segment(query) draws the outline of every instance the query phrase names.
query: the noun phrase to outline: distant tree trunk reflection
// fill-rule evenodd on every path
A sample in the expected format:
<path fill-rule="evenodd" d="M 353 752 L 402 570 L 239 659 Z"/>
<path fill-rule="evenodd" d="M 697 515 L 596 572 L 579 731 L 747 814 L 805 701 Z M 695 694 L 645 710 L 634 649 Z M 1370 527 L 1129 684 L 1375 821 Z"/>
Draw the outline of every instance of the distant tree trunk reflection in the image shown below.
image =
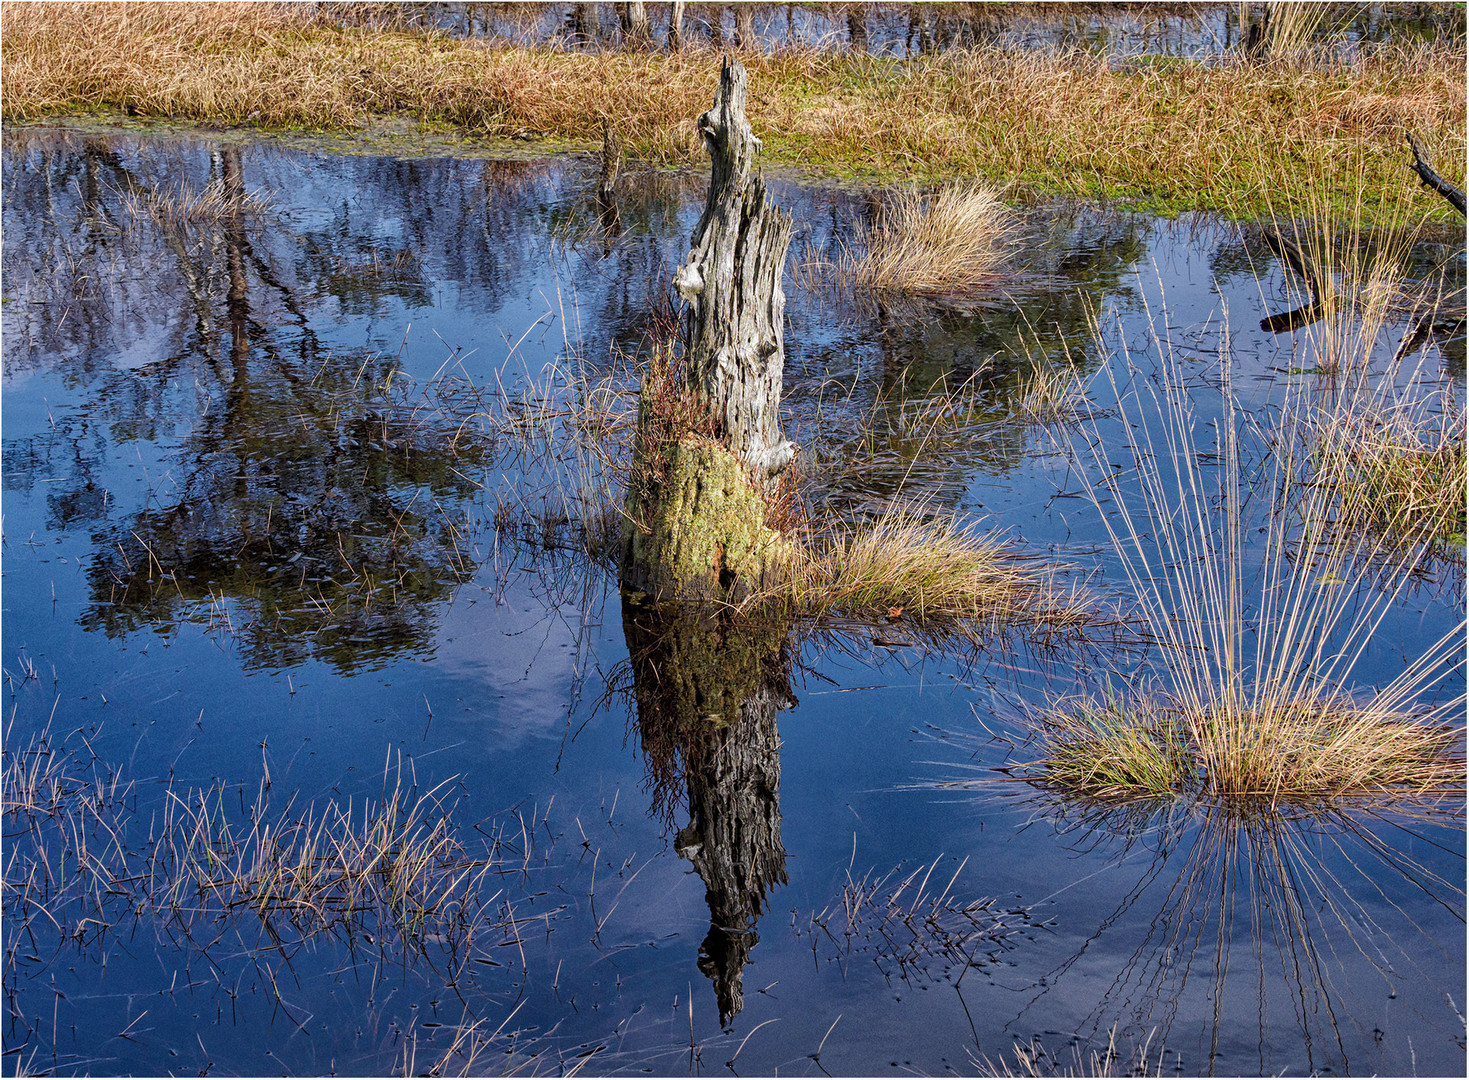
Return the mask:
<path fill-rule="evenodd" d="M 676 837 L 677 854 L 689 860 L 705 883 L 711 926 L 700 948 L 699 967 L 714 986 L 722 1023 L 726 1024 L 743 1008 L 743 970 L 758 939 L 757 924 L 771 887 L 787 883 L 779 804 L 780 760 L 776 713 L 795 704 L 788 682 L 788 635 L 785 627 L 750 624 L 726 614 L 697 614 L 658 606 L 624 596 L 623 618 L 633 675 L 638 727 L 655 811 L 671 824 L 685 792 L 690 817 Z"/>

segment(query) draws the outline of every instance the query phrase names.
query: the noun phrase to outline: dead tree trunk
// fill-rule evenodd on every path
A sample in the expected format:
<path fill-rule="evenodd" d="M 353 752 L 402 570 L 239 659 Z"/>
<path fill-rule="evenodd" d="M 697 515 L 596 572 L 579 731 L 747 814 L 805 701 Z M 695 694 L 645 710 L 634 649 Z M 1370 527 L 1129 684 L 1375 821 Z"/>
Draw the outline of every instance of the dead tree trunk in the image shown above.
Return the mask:
<path fill-rule="evenodd" d="M 616 4 L 622 38 L 623 49 L 646 50 L 652 46 L 652 31 L 644 3 L 640 0 L 633 0 L 629 2 Z"/>
<path fill-rule="evenodd" d="M 568 43 L 579 48 L 589 48 L 595 46 L 600 34 L 599 14 L 596 5 L 588 3 L 575 3 L 570 14 L 570 30 Z"/>
<path fill-rule="evenodd" d="M 667 43 L 670 52 L 677 52 L 681 50 L 683 45 L 683 20 L 685 4 L 685 0 L 674 0 L 671 6 Z"/>
<path fill-rule="evenodd" d="M 761 478 L 777 475 L 791 460 L 797 448 L 780 431 L 779 406 L 783 374 L 784 261 L 792 226 L 789 216 L 767 201 L 763 179 L 751 173 L 753 157 L 760 145 L 745 116 L 746 74 L 742 65 L 726 56 L 713 107 L 699 118 L 698 126 L 712 160 L 712 174 L 705 210 L 695 231 L 692 250 L 674 277 L 675 288 L 689 304 L 686 323 L 688 363 L 722 425 L 725 442 Z"/>
<path fill-rule="evenodd" d="M 1406 136 L 1414 156 L 1414 162 L 1410 167 L 1418 176 L 1424 185 L 1442 196 L 1462 215 L 1466 215 L 1466 199 L 1463 191 L 1442 177 L 1435 169 L 1420 141 L 1409 131 Z"/>
<path fill-rule="evenodd" d="M 869 47 L 865 4 L 852 4 L 847 8 L 846 17 L 849 34 L 849 48 L 852 53 L 865 54 L 869 51 Z"/>
<path fill-rule="evenodd" d="M 779 407 L 783 373 L 783 266 L 791 231 L 791 219 L 767 200 L 763 181 L 750 169 L 758 143 L 745 116 L 746 72 L 726 55 L 714 104 L 697 122 L 713 164 L 708 198 L 687 259 L 674 275 L 674 287 L 687 303 L 683 364 L 671 366 L 660 387 L 651 370 L 644 380 L 627 505 L 623 568 L 625 583 L 663 599 L 740 598 L 766 580 L 785 556 L 784 540 L 766 524 L 764 495 L 797 451 L 780 429 Z"/>

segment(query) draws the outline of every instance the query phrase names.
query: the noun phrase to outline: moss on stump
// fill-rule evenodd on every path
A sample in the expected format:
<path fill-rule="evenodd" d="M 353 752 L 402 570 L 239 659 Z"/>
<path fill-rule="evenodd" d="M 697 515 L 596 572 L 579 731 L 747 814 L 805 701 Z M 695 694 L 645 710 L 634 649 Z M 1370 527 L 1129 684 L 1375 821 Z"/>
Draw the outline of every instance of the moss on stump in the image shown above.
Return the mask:
<path fill-rule="evenodd" d="M 697 437 L 686 437 L 664 446 L 665 462 L 660 490 L 636 498 L 624 531 L 624 583 L 659 600 L 703 601 L 712 599 L 738 601 L 774 582 L 789 552 L 789 542 L 765 523 L 766 502 L 737 455 L 710 440 Z"/>

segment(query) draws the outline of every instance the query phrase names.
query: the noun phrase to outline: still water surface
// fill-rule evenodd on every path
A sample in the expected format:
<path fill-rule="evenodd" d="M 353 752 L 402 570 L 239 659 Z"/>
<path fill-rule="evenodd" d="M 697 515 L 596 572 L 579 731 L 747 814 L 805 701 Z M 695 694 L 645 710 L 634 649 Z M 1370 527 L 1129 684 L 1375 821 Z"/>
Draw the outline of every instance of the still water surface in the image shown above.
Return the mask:
<path fill-rule="evenodd" d="M 930 653 L 873 643 L 867 632 L 815 634 L 754 648 L 756 670 L 784 655 L 789 680 L 730 695 L 724 732 L 680 729 L 678 691 L 657 682 L 658 665 L 730 648 L 717 635 L 668 646 L 606 571 L 567 551 L 571 526 L 555 517 L 580 476 L 481 424 L 482 410 L 515 397 L 563 418 L 589 385 L 623 389 L 702 204 L 703 177 L 659 172 L 626 179 L 615 229 L 598 221 L 594 163 L 344 156 L 196 139 L 10 129 L 4 141 L 4 653 L 7 754 L 63 748 L 71 775 L 119 780 L 109 813 L 68 834 L 43 814 L 6 817 L 5 1068 L 81 1073 L 379 1073 L 432 1068 L 466 1025 L 482 1022 L 460 1049 L 498 1033 L 473 1068 L 569 1068 L 591 1051 L 590 1072 L 967 1072 L 1033 1038 L 1068 1061 L 1072 1045 L 1164 1048 L 1163 1068 L 1185 1072 L 1462 1074 L 1465 1065 L 1462 817 L 1410 822 L 1387 814 L 1258 821 L 1179 811 L 1103 816 L 1040 802 L 1013 784 L 962 784 L 1005 761 L 1019 705 L 1137 663 L 1136 644 L 995 639 Z M 1090 375 L 1105 361 L 1088 327 L 1095 311 L 1145 364 L 1169 341 L 1205 427 L 1219 412 L 1226 326 L 1233 389 L 1250 415 L 1266 416 L 1310 365 L 1297 339 L 1259 331 L 1260 317 L 1292 303 L 1283 272 L 1227 226 L 1202 218 L 1168 222 L 1066 204 L 1025 209 L 1013 280 L 998 294 L 944 310 L 870 309 L 806 281 L 796 264 L 836 253 L 871 207 L 859 192 L 772 182 L 798 224 L 788 281 L 787 427 L 820 460 L 809 481 L 814 503 L 864 514 L 910 498 L 1008 532 L 1101 600 L 1124 590 L 1071 455 L 1053 429 L 1008 420 L 1033 371 L 1069 364 Z M 474 940 L 363 918 L 322 932 L 197 897 L 153 902 L 140 879 L 81 896 L 66 869 L 85 839 L 100 860 L 141 870 L 184 805 L 211 829 L 245 821 L 264 784 L 270 822 L 379 800 L 397 784 L 447 816 L 468 860 L 488 858 Z M 1463 567 L 1458 556 L 1429 561 L 1355 671 L 1357 685 L 1383 684 L 1462 617 Z M 1130 452 L 1106 379 L 1092 378 L 1082 420 L 1120 460 Z M 1431 379 L 1463 394 L 1463 344 L 1424 358 Z M 180 209 L 180 198 L 214 188 L 251 194 L 243 210 Z M 963 423 L 927 422 L 940 395 L 961 387 Z M 1463 253 L 1423 249 L 1419 273 Z"/>

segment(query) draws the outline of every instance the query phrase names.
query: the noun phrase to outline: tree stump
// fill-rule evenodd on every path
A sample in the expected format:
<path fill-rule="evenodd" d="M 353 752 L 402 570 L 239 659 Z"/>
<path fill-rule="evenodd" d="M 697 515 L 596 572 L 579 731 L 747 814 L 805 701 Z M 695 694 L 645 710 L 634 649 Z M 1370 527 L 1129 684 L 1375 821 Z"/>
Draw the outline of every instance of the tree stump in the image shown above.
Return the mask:
<path fill-rule="evenodd" d="M 745 116 L 746 74 L 743 66 L 726 55 L 714 104 L 697 122 L 714 165 L 705 209 L 694 234 L 692 250 L 674 277 L 675 289 L 690 304 L 686 318 L 687 362 L 722 423 L 726 445 L 764 479 L 778 474 L 792 459 L 797 449 L 779 430 L 779 405 L 783 375 L 784 261 L 792 230 L 791 218 L 768 201 L 762 177 L 751 175 L 752 160 L 760 145 Z"/>
<path fill-rule="evenodd" d="M 725 56 L 713 107 L 697 121 L 713 163 L 708 197 L 687 258 L 674 275 L 674 287 L 687 304 L 681 382 L 672 394 L 646 375 L 642 393 L 624 540 L 623 581 L 660 599 L 738 599 L 760 584 L 786 554 L 784 540 L 766 524 L 764 495 L 797 451 L 780 430 L 779 406 L 783 375 L 784 261 L 791 234 L 791 219 L 767 200 L 763 181 L 750 168 L 759 143 L 745 117 L 746 75 L 742 65 Z M 696 397 L 701 430 L 671 426 L 662 405 L 685 393 Z"/>

